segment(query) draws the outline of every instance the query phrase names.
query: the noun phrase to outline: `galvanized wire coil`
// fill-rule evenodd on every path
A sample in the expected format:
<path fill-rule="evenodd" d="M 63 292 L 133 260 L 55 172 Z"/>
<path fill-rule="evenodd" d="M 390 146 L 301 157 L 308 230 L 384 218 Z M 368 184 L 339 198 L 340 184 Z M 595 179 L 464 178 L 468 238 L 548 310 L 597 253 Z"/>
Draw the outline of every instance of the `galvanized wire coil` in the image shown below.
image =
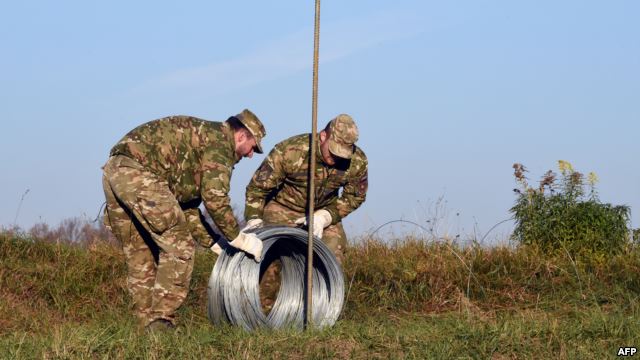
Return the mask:
<path fill-rule="evenodd" d="M 305 307 L 306 258 L 308 238 L 308 233 L 302 229 L 286 227 L 266 227 L 253 231 L 263 242 L 263 259 L 261 263 L 257 263 L 243 252 L 227 246 L 219 256 L 210 276 L 208 288 L 208 317 L 216 325 L 228 323 L 245 328 L 249 331 L 260 328 L 269 328 L 273 329 L 290 328 L 302 329 L 304 327 Z M 317 237 L 313 243 L 314 250 L 312 310 L 314 327 L 321 328 L 334 325 L 341 312 L 344 302 L 344 279 L 341 267 L 334 255 Z M 259 282 L 267 267 L 276 260 L 281 261 L 280 288 L 271 311 L 265 316 L 260 301 Z"/>

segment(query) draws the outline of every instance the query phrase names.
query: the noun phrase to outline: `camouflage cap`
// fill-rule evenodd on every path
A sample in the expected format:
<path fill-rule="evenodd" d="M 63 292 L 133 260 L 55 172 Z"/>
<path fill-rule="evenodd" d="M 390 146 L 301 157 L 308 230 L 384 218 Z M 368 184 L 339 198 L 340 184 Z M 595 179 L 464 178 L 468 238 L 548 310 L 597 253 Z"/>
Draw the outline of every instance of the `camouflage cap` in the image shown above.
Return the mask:
<path fill-rule="evenodd" d="M 257 116 L 248 109 L 244 109 L 241 113 L 234 116 L 236 118 L 245 126 L 254 137 L 256 141 L 256 152 L 262 154 L 263 150 L 261 145 L 261 141 L 264 136 L 266 136 L 266 131 L 262 123 Z"/>
<path fill-rule="evenodd" d="M 329 149 L 331 153 L 339 157 L 347 159 L 351 158 L 355 149 L 354 145 L 358 138 L 358 130 L 354 121 L 348 114 L 341 114 L 331 120 L 330 124 Z"/>

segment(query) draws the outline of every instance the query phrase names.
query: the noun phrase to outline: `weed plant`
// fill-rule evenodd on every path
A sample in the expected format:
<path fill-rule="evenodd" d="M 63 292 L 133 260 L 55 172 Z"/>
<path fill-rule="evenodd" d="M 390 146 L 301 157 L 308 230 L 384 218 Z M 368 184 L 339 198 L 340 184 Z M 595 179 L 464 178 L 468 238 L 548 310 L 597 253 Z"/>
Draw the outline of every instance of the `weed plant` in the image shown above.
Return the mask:
<path fill-rule="evenodd" d="M 510 210 L 514 217 L 516 225 L 511 238 L 522 244 L 535 245 L 546 251 L 563 251 L 573 254 L 585 253 L 604 254 L 620 253 L 630 242 L 630 233 L 629 224 L 630 210 L 628 206 L 616 206 L 599 201 L 595 186 L 598 177 L 593 173 L 588 174 L 586 181 L 583 174 L 574 170 L 570 163 L 559 160 L 560 180 L 557 179 L 557 174 L 550 170 L 543 176 L 537 188 L 529 185 L 525 176 L 526 168 L 520 164 L 514 164 L 514 175 L 521 188 L 514 190 L 517 196 L 515 204 Z"/>

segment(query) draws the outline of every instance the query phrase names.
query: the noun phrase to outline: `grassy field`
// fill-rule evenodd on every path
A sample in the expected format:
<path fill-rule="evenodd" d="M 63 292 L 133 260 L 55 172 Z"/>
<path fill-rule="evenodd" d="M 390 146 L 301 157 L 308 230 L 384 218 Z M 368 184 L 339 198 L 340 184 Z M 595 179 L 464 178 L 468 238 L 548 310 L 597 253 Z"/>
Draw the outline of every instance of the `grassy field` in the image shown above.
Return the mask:
<path fill-rule="evenodd" d="M 249 334 L 237 328 L 212 326 L 206 317 L 206 284 L 215 258 L 207 252 L 198 252 L 190 296 L 179 312 L 178 327 L 174 332 L 149 334 L 138 330 L 131 314 L 125 284 L 125 264 L 119 247 L 100 241 L 79 245 L 59 244 L 4 232 L 0 236 L 0 358 L 118 358 L 125 359 L 194 358 L 238 358 L 245 359 L 280 358 L 392 358 L 466 358 L 493 359 L 516 358 L 615 358 L 619 346 L 640 346 L 640 250 L 632 247 L 622 255 L 607 257 L 573 257 L 566 253 L 545 255 L 535 249 L 522 247 L 517 249 L 472 247 L 461 249 L 445 244 L 432 244 L 408 238 L 389 245 L 370 239 L 352 247 L 345 265 L 345 275 L 348 287 L 345 309 L 338 323 L 332 329 L 299 333 L 288 331 L 266 331 Z"/>

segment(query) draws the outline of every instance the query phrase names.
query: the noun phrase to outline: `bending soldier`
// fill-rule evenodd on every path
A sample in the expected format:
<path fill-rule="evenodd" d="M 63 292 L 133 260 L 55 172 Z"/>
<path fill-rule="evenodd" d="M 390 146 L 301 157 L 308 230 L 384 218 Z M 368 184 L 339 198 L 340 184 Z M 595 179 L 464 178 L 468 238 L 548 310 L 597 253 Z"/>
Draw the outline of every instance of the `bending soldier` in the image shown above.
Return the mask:
<path fill-rule="evenodd" d="M 261 140 L 266 134 L 263 124 L 251 111 L 245 110 L 223 122 L 213 122 L 189 116 L 173 116 L 151 121 L 134 129 L 124 136 L 111 150 L 109 159 L 104 167 L 103 185 L 106 198 L 105 223 L 122 243 L 128 270 L 127 286 L 134 302 L 135 312 L 142 325 L 152 328 L 174 328 L 175 312 L 185 299 L 189 288 L 195 252 L 195 239 L 204 247 L 212 248 L 216 241 L 208 230 L 198 207 L 202 202 L 216 225 L 232 246 L 247 252 L 259 262 L 263 245 L 257 235 L 241 232 L 231 209 L 229 195 L 231 174 L 235 164 L 245 157 L 251 158 L 254 152 L 262 153 Z"/>
<path fill-rule="evenodd" d="M 318 135 L 318 144 L 315 177 L 316 188 L 315 193 L 314 234 L 323 240 L 334 253 L 340 262 L 342 262 L 346 245 L 346 237 L 341 220 L 361 205 L 365 200 L 368 184 L 367 158 L 362 150 L 354 144 L 358 138 L 358 130 L 353 120 L 349 115 L 341 114 L 329 122 Z M 248 229 L 266 224 L 296 226 L 305 221 L 308 182 L 310 134 L 301 134 L 279 142 L 264 160 L 253 176 L 246 190 L 245 217 Z"/>

